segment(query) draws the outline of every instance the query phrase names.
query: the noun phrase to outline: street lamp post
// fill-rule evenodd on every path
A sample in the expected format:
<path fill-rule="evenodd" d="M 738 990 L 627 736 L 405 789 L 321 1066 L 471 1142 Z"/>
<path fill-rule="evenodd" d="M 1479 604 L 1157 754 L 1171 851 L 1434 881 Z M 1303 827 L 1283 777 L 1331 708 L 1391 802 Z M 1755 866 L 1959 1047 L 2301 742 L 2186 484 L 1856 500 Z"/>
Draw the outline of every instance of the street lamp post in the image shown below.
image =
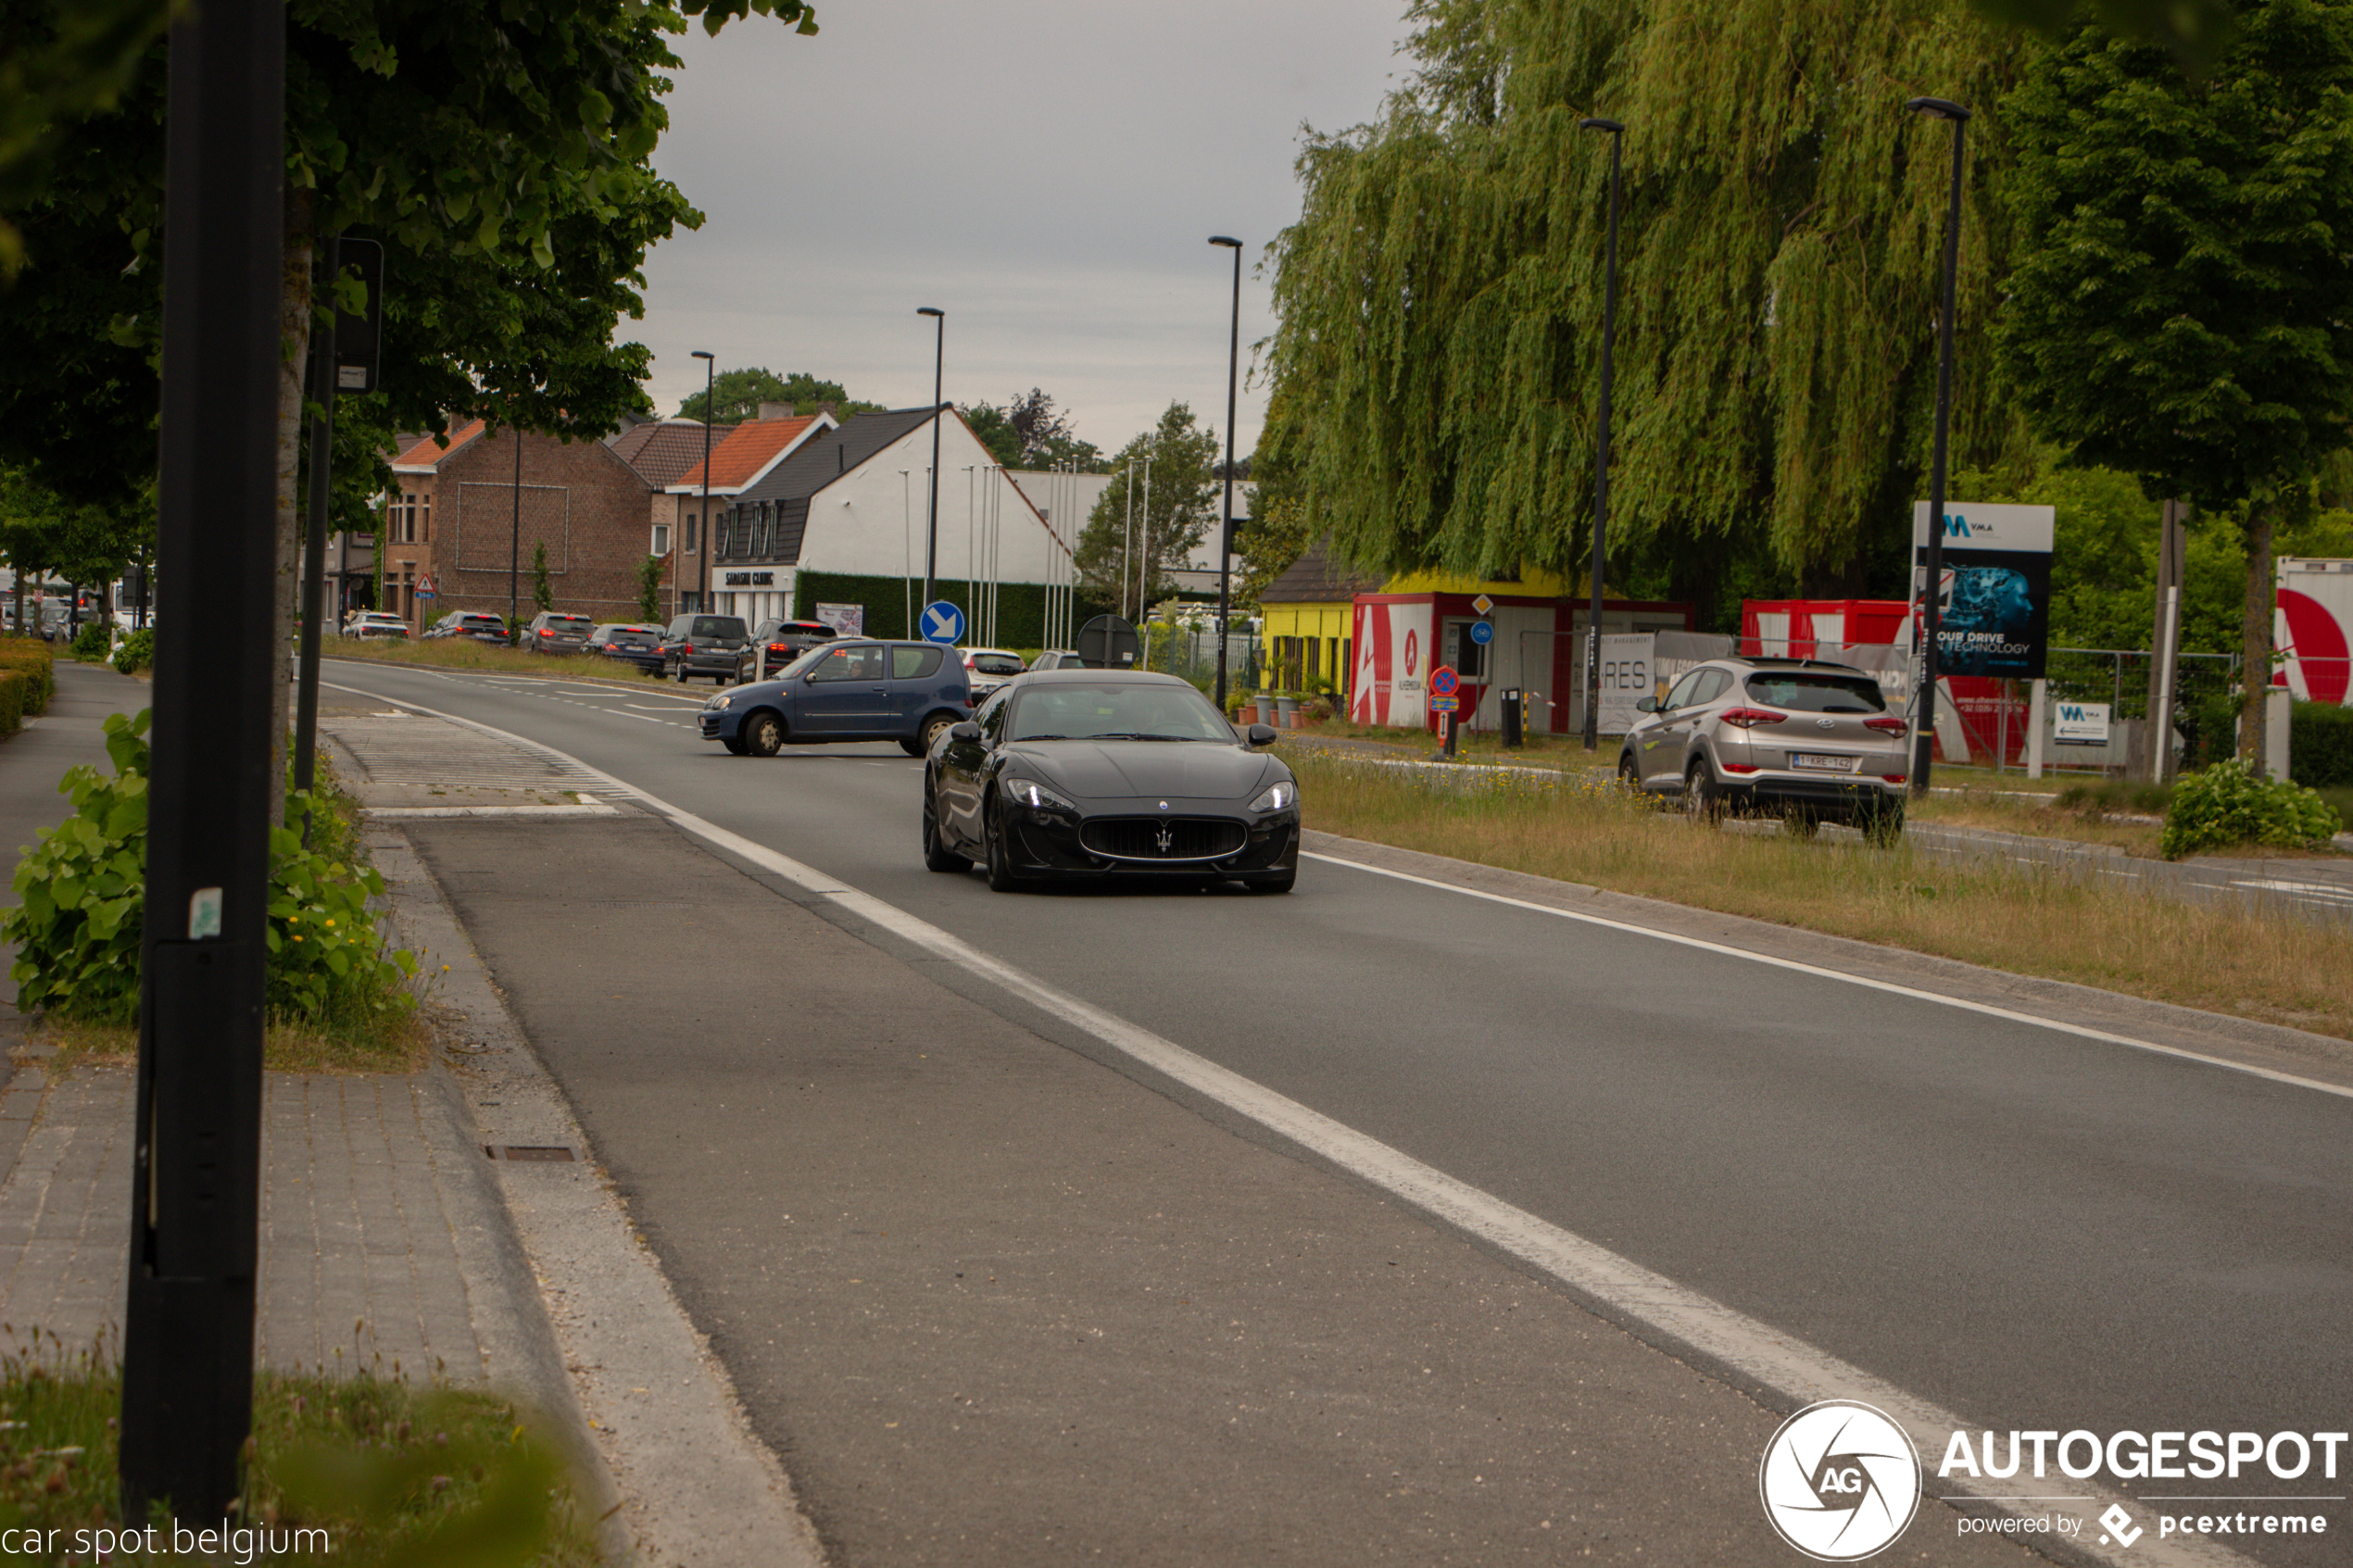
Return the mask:
<path fill-rule="evenodd" d="M 1617 120 L 1588 117 L 1579 121 L 1580 128 L 1606 132 L 1610 139 L 1609 209 L 1592 550 L 1592 579 L 1582 733 L 1584 750 L 1597 751 L 1600 685 L 1599 639 L 1604 591 L 1617 259 L 1619 220 L 1620 157 L 1624 126 Z"/>
<path fill-rule="evenodd" d="M 937 307 L 923 307 L 916 313 L 936 319 L 935 398 L 933 408 L 934 449 L 929 489 L 926 562 L 922 606 L 927 608 L 933 601 L 936 569 L 941 429 L 941 404 L 944 381 L 944 311 Z"/>
<path fill-rule="evenodd" d="M 706 399 L 703 425 L 702 486 L 696 530 L 707 555 L 715 554 L 715 546 L 711 542 L 709 526 L 710 478 L 712 425 L 715 415 L 715 361 L 713 354 L 708 351 L 691 351 L 691 356 L 706 362 Z M 683 540 L 673 538 L 673 617 L 679 613 L 678 571 L 683 555 Z"/>
<path fill-rule="evenodd" d="M 1239 305 L 1242 242 L 1227 236 L 1212 236 L 1207 243 L 1232 249 L 1233 257 L 1232 307 L 1229 333 L 1229 375 L 1227 455 L 1219 545 L 1219 597 L 1216 622 L 1217 646 L 1214 701 L 1222 713 L 1227 706 L 1227 629 L 1230 608 L 1230 569 L 1235 436 L 1238 392 Z"/>
<path fill-rule="evenodd" d="M 520 429 L 510 423 L 508 433 L 514 442 L 514 453 L 510 547 L 509 639 L 510 646 L 518 646 L 520 634 L 518 585 L 519 580 L 520 502 L 522 463 L 522 445 Z"/>
<path fill-rule="evenodd" d="M 1940 657 L 1940 595 L 1953 362 L 1953 320 L 1956 307 L 1957 270 L 1964 169 L 1965 126 L 1971 111 L 1957 103 L 1929 96 L 1907 100 L 1906 109 L 1948 120 L 1952 127 L 1952 166 L 1942 267 L 1942 305 L 1939 314 L 1939 361 L 1924 582 L 1922 588 L 1922 653 L 1916 707 L 1914 754 L 1910 795 L 1924 798 L 1930 786 Z"/>

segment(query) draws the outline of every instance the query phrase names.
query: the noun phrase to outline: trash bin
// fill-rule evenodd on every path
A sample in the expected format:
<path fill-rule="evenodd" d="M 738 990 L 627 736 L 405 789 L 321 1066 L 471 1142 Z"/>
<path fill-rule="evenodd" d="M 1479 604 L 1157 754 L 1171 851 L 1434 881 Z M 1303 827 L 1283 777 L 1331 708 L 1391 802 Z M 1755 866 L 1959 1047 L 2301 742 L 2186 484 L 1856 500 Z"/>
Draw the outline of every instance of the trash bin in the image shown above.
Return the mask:
<path fill-rule="evenodd" d="M 1502 712 L 1502 746 L 1506 748 L 1521 748 L 1524 743 L 1524 702 L 1522 689 L 1506 687 L 1501 692 Z"/>

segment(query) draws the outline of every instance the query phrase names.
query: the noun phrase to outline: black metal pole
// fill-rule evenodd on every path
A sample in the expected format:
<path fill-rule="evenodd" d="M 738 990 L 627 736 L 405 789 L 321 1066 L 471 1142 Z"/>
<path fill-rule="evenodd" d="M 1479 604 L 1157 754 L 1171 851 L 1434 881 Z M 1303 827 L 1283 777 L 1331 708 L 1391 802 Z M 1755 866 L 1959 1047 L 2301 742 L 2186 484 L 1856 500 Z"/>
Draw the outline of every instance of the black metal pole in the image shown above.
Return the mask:
<path fill-rule="evenodd" d="M 312 386 L 321 412 L 311 425 L 310 467 L 303 572 L 300 581 L 302 624 L 297 684 L 294 763 L 296 790 L 308 792 L 314 786 L 319 682 L 324 606 L 325 521 L 330 506 L 331 458 L 337 382 L 333 289 L 339 273 L 339 234 L 328 234 L 321 243 L 321 264 L 317 273 L 327 290 L 328 326 L 321 327 L 313 310 Z M 310 843 L 313 813 L 306 809 L 301 829 L 304 845 Z"/>
<path fill-rule="evenodd" d="M 692 357 L 706 360 L 706 401 L 703 426 L 702 481 L 697 530 L 708 557 L 716 558 L 717 547 L 710 530 L 710 476 L 712 428 L 715 418 L 715 358 L 710 351 L 692 351 Z M 681 541 L 673 540 L 673 617 L 679 613 L 676 562 L 682 558 Z"/>
<path fill-rule="evenodd" d="M 1584 749 L 1592 753 L 1598 748 L 1598 707 L 1600 692 L 1600 624 L 1604 607 L 1615 322 L 1616 268 L 1619 222 L 1619 182 L 1623 123 L 1590 117 L 1580 121 L 1580 128 L 1604 131 L 1609 134 L 1611 154 L 1604 329 L 1603 334 L 1592 547 L 1592 583 L 1589 614 L 1582 737 Z"/>
<path fill-rule="evenodd" d="M 284 105 L 283 0 L 209 0 L 182 14 L 170 31 L 157 571 L 168 606 L 159 621 L 148 804 L 149 830 L 119 1459 L 123 1519 L 144 1524 L 150 1504 L 168 1501 L 182 1518 L 220 1518 L 239 1494 L 239 1454 L 251 1427 L 273 681 L 283 678 L 284 652 L 273 631 Z"/>
<path fill-rule="evenodd" d="M 921 621 L 933 598 L 936 566 L 941 434 L 944 378 L 944 310 L 930 307 L 919 307 L 918 314 L 937 319 L 934 415 L 933 419 L 934 446 L 929 485 L 926 561 L 924 594 L 918 610 L 917 635 L 921 635 Z"/>
<path fill-rule="evenodd" d="M 1229 348 L 1229 373 L 1227 457 L 1219 546 L 1219 597 L 1216 622 L 1217 646 L 1214 701 L 1221 713 L 1225 710 L 1227 693 L 1227 628 L 1230 610 L 1230 557 L 1238 388 L 1239 301 L 1241 272 L 1241 243 L 1227 236 L 1213 236 L 1210 245 L 1229 247 L 1233 253 L 1233 287 Z"/>
<path fill-rule="evenodd" d="M 1965 125 L 1970 111 L 1953 102 L 1931 98 L 1912 98 L 1906 108 L 1947 119 L 1952 125 L 1952 172 L 1943 255 L 1942 306 L 1939 314 L 1939 362 L 1922 606 L 1923 644 L 1910 795 L 1924 797 L 1930 786 L 1940 660 L 1940 594 L 1953 364 L 1953 320 L 1956 307 L 1957 252 L 1963 184 Z"/>
<path fill-rule="evenodd" d="M 510 547 L 509 639 L 510 646 L 519 646 L 520 628 L 519 616 L 519 572 L 520 500 L 522 482 L 522 452 L 520 431 L 510 426 L 507 433 L 514 442 L 514 453 Z"/>

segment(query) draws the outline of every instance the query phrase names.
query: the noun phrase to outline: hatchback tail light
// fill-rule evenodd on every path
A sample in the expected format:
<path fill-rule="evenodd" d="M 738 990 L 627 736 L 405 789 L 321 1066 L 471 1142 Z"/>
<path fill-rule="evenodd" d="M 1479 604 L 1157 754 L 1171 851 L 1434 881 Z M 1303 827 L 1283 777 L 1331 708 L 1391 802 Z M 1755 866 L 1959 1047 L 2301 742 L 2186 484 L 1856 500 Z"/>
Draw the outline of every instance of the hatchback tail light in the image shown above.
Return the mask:
<path fill-rule="evenodd" d="M 1876 716 L 1864 721 L 1865 726 L 1874 731 L 1899 737 L 1907 732 L 1908 724 L 1905 720 L 1889 716 Z"/>
<path fill-rule="evenodd" d="M 1745 730 L 1762 724 L 1775 724 L 1785 721 L 1787 715 L 1771 710 L 1743 707 L 1728 710 L 1721 715 L 1722 721 Z"/>
<path fill-rule="evenodd" d="M 1742 763 L 1726 762 L 1719 764 L 1727 773 L 1740 774 L 1755 773 L 1760 771 L 1758 765 Z"/>

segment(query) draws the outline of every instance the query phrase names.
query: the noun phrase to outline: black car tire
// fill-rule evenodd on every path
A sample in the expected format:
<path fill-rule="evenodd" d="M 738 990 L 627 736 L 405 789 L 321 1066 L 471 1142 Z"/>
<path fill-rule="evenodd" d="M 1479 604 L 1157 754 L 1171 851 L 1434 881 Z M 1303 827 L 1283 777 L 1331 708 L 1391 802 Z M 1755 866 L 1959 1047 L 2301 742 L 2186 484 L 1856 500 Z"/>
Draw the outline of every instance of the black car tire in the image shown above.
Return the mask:
<path fill-rule="evenodd" d="M 926 783 L 922 815 L 923 851 L 925 869 L 933 872 L 958 873 L 969 871 L 972 863 L 969 858 L 947 849 L 939 840 L 935 791 Z"/>
<path fill-rule="evenodd" d="M 1720 826 L 1724 811 L 1724 803 L 1711 766 L 1705 757 L 1692 763 L 1687 774 L 1682 804 L 1686 817 L 1697 823 L 1711 828 Z"/>
<path fill-rule="evenodd" d="M 784 725 L 775 714 L 763 709 L 748 716 L 739 728 L 745 750 L 750 755 L 772 759 L 777 754 L 785 741 Z"/>
<path fill-rule="evenodd" d="M 1005 841 L 1008 826 L 993 794 L 984 809 L 983 835 L 988 885 L 993 893 L 1019 891 L 1026 884 L 1012 870 L 1010 851 Z"/>
<path fill-rule="evenodd" d="M 690 676 L 688 670 L 683 659 L 678 665 L 674 678 L 678 684 L 683 685 L 688 683 Z"/>
<path fill-rule="evenodd" d="M 1297 875 L 1295 867 L 1291 872 L 1279 876 L 1249 878 L 1245 884 L 1251 892 L 1257 894 L 1289 894 L 1293 890 Z"/>
<path fill-rule="evenodd" d="M 926 748 L 920 740 L 901 737 L 898 742 L 903 751 L 911 758 L 922 758 L 927 755 Z"/>
<path fill-rule="evenodd" d="M 743 756 L 747 754 L 747 745 L 740 734 L 735 736 L 720 736 L 721 741 L 725 749 L 733 755 Z"/>

